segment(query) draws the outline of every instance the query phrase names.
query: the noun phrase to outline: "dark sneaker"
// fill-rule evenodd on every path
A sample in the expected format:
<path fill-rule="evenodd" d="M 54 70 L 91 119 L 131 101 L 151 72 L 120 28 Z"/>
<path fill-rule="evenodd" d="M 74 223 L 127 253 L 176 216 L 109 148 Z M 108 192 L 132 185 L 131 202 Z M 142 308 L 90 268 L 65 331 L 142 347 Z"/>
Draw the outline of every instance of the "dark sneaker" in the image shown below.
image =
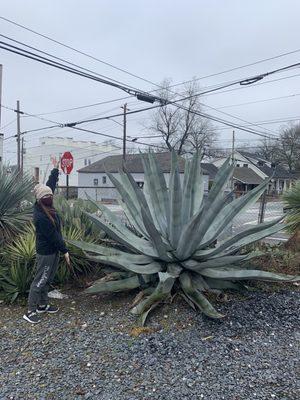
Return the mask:
<path fill-rule="evenodd" d="M 38 312 L 36 313 L 55 313 L 59 311 L 59 308 L 53 305 L 48 304 L 48 305 L 43 307 L 39 306 L 38 307 L 36 311 Z"/>
<path fill-rule="evenodd" d="M 27 313 L 23 315 L 23 319 L 24 319 L 29 322 L 33 324 L 36 324 L 40 322 L 41 320 L 39 316 L 38 316 L 36 312 L 32 311 L 33 312 L 27 312 Z"/>

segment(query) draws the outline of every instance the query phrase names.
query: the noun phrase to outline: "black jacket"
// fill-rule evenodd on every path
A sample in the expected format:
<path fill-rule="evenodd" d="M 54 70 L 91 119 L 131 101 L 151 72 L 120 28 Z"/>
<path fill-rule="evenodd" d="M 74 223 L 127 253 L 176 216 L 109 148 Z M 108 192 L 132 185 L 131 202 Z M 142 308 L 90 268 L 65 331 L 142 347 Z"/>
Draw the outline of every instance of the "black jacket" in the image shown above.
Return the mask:
<path fill-rule="evenodd" d="M 63 239 L 61 231 L 61 222 L 60 218 L 57 213 L 54 218 L 56 227 L 53 224 L 45 213 L 39 205 L 35 202 L 33 216 L 33 220 L 36 230 L 36 250 L 37 254 L 44 255 L 48 255 L 56 253 L 59 251 L 64 254 L 68 252 Z M 54 193 L 56 185 L 58 181 L 58 177 L 59 173 L 58 169 L 53 169 L 46 184 L 46 185 L 50 187 L 53 193 Z"/>

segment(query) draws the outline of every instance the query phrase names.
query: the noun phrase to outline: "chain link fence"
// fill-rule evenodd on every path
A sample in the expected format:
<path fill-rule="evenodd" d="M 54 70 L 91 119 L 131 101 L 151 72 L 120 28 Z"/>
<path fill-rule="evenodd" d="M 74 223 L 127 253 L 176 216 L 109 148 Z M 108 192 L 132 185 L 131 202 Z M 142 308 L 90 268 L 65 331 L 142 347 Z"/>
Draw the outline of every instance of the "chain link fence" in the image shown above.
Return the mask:
<path fill-rule="evenodd" d="M 243 231 L 257 224 L 271 221 L 279 217 L 284 215 L 284 205 L 279 196 L 271 196 L 264 193 L 257 202 L 232 220 L 228 227 L 222 234 L 219 240 L 223 240 L 228 237 Z M 100 186 L 70 186 L 68 189 L 65 185 L 58 187 L 58 193 L 69 199 L 74 199 L 81 198 L 86 199 L 87 195 L 96 201 L 104 203 L 115 213 L 117 214 L 124 223 L 128 224 L 128 221 L 121 208 L 118 204 L 118 198 L 116 189 L 114 187 Z M 236 191 L 232 193 L 228 193 L 225 197 L 224 205 L 241 196 L 245 195 L 245 192 Z M 272 240 L 286 241 L 288 236 L 282 231 L 271 237 Z M 205 193 L 205 199 L 209 193 Z"/>

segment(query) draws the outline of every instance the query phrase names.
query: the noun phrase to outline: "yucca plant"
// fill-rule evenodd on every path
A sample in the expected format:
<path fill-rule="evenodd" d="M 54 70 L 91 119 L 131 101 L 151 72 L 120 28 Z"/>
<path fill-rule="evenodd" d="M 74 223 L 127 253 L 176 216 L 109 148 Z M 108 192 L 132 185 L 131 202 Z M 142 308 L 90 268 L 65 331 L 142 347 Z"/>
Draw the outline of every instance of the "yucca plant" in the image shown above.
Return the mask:
<path fill-rule="evenodd" d="M 17 236 L 12 240 L 1 248 L 0 255 L 1 259 L 0 266 L 0 297 L 12 302 L 20 295 L 25 295 L 28 293 L 34 274 L 34 266 L 36 253 L 35 246 L 35 237 L 33 225 L 28 224 L 23 233 Z"/>
<path fill-rule="evenodd" d="M 16 173 L 7 173 L 5 168 L 0 168 L 0 241 L 11 239 L 13 235 L 21 231 L 26 223 L 29 222 L 32 214 L 32 210 L 30 206 L 26 204 L 26 200 L 29 200 L 31 196 L 31 192 L 33 185 L 32 179 L 28 176 L 21 177 Z"/>
<path fill-rule="evenodd" d="M 1 265 L 0 268 L 0 298 L 10 302 L 14 302 L 18 296 L 27 294 L 29 290 L 33 277 L 34 269 L 32 264 L 26 261 L 24 262 L 21 260 L 15 260 L 10 262 L 10 264 L 5 266 Z"/>
<path fill-rule="evenodd" d="M 30 222 L 25 229 L 23 233 L 14 238 L 14 240 L 4 246 L 1 252 L 6 262 L 8 263 L 11 261 L 19 261 L 21 260 L 30 264 L 34 264 L 36 255 L 36 243 L 34 227 Z"/>
<path fill-rule="evenodd" d="M 225 191 L 233 173 L 234 167 L 228 159 L 220 169 L 207 198 L 204 200 L 204 187 L 200 164 L 200 158 L 197 153 L 191 161 L 186 161 L 183 184 L 181 184 L 176 153 L 172 153 L 170 181 L 168 188 L 162 171 L 153 154 L 143 155 L 144 179 L 144 192 L 139 188 L 133 178 L 125 169 L 119 172 L 119 179 L 108 172 L 108 175 L 120 195 L 120 202 L 130 223 L 134 227 L 136 234 L 121 223 L 117 216 L 102 204 L 97 205 L 102 215 L 88 214 L 91 221 L 119 244 L 120 248 L 108 248 L 100 245 L 77 242 L 72 243 L 85 251 L 90 259 L 130 272 L 115 272 L 110 280 L 96 281 L 86 292 L 91 293 L 139 288 L 146 289 L 147 296 L 131 309 L 133 314 L 140 315 L 142 324 L 151 310 L 170 295 L 171 291 L 180 290 L 188 303 L 198 308 L 209 317 L 218 318 L 223 317 L 208 300 L 204 293 L 217 289 L 238 288 L 237 282 L 245 280 L 288 281 L 300 280 L 300 277 L 272 273 L 248 268 L 249 262 L 259 253 L 240 254 L 240 250 L 245 246 L 283 229 L 279 223 L 282 218 L 254 226 L 218 243 L 218 238 L 236 216 L 256 202 L 268 185 L 268 180 L 242 197 L 232 200 L 226 196 Z"/>
<path fill-rule="evenodd" d="M 79 199 L 75 201 L 70 202 L 66 200 L 63 196 L 55 196 L 54 201 L 54 205 L 61 217 L 62 221 L 64 227 L 68 227 L 77 228 L 81 230 L 86 237 L 88 235 L 97 237 L 99 240 L 99 231 L 96 230 L 94 225 L 89 218 L 83 211 L 91 213 L 95 213 L 98 209 L 92 202 Z M 100 238 L 105 238 L 105 232 L 100 233 Z"/>

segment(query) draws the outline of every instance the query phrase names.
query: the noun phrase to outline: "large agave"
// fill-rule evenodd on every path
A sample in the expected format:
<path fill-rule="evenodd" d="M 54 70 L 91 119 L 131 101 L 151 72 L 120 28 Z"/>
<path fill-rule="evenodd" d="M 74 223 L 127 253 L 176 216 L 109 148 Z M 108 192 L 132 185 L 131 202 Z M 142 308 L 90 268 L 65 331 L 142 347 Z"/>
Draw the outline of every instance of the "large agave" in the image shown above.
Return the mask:
<path fill-rule="evenodd" d="M 209 317 L 218 318 L 223 317 L 206 298 L 205 293 L 215 289 L 237 288 L 239 280 L 294 281 L 300 279 L 297 277 L 271 273 L 245 267 L 258 253 L 240 254 L 240 250 L 245 246 L 270 235 L 282 229 L 279 223 L 281 218 L 251 227 L 220 242 L 216 240 L 237 215 L 256 202 L 268 185 L 266 181 L 242 197 L 231 201 L 225 194 L 225 189 L 232 175 L 234 167 L 228 159 L 220 169 L 208 197 L 204 200 L 204 186 L 198 153 L 190 161 L 186 161 L 183 184 L 181 185 L 177 156 L 172 154 L 169 188 L 153 153 L 143 155 L 145 181 L 144 192 L 140 189 L 125 168 L 121 171 L 119 179 L 108 173 L 110 179 L 120 195 L 120 202 L 129 221 L 134 229 L 130 230 L 122 224 L 118 217 L 102 204 L 97 205 L 102 215 L 89 214 L 90 219 L 109 236 L 119 244 L 119 248 L 114 248 L 80 242 L 72 242 L 82 249 L 94 260 L 129 272 L 114 272 L 112 281 L 97 281 L 86 292 L 93 293 L 108 291 L 117 291 L 142 287 L 148 295 L 139 302 L 131 311 L 140 316 L 143 324 L 151 309 L 168 297 L 173 289 L 180 289 L 189 304 L 197 307 Z"/>

